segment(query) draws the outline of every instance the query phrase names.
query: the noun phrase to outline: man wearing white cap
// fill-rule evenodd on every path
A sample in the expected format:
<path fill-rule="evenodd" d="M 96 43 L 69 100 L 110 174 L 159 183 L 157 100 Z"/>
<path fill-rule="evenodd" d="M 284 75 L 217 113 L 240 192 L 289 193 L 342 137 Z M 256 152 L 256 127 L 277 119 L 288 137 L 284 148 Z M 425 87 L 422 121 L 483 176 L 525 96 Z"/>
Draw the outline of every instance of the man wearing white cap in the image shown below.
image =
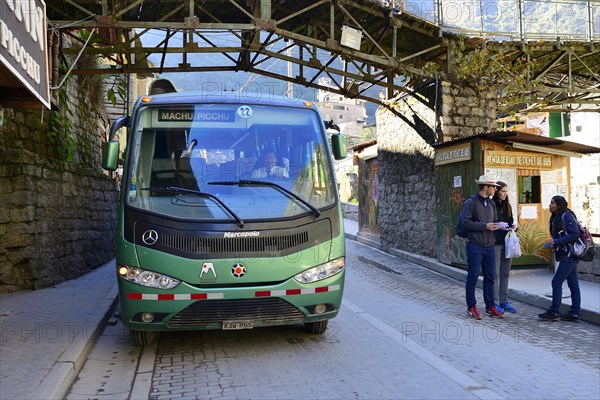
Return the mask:
<path fill-rule="evenodd" d="M 467 234 L 467 240 L 466 248 L 467 252 L 468 272 L 465 285 L 466 291 L 467 315 L 472 318 L 482 319 L 476 307 L 475 290 L 480 270 L 483 271 L 483 294 L 486 307 L 486 313 L 492 317 L 502 318 L 503 314 L 498 311 L 494 302 L 495 243 L 495 237 L 493 231 L 501 228 L 501 224 L 497 223 L 497 216 L 495 206 L 492 197 L 499 186 L 494 178 L 483 174 L 476 182 L 479 186 L 479 192 L 467 199 L 464 204 L 462 213 L 464 217 L 463 227 Z"/>

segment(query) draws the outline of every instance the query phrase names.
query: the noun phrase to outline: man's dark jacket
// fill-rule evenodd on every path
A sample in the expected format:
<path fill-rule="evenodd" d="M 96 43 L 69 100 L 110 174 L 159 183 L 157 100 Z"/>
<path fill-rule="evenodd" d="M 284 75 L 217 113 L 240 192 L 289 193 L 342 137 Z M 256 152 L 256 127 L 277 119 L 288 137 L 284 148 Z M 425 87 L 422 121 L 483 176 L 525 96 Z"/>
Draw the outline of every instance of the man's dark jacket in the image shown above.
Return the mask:
<path fill-rule="evenodd" d="M 469 242 L 480 246 L 494 246 L 495 242 L 495 236 L 493 231 L 487 230 L 486 225 L 489 223 L 497 222 L 496 208 L 494 202 L 491 198 L 484 198 L 477 193 L 465 201 L 463 208 L 463 213 L 465 211 L 464 228 L 467 232 L 467 237 Z"/>

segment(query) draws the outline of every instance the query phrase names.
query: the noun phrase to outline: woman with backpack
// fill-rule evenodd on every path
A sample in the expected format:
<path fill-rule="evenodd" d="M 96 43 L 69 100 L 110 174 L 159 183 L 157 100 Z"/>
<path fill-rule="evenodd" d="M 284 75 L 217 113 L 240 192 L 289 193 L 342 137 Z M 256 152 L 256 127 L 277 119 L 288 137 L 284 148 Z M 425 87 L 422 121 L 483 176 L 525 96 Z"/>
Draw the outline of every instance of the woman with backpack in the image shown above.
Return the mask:
<path fill-rule="evenodd" d="M 496 208 L 497 217 L 499 222 L 506 222 L 509 230 L 501 229 L 494 231 L 495 237 L 496 265 L 494 280 L 494 293 L 495 303 L 500 312 L 505 312 L 516 313 L 517 311 L 508 300 L 508 283 L 511 266 L 511 258 L 506 258 L 505 240 L 508 230 L 516 231 L 511 205 L 508 198 L 508 187 L 506 183 L 501 181 L 497 181 L 498 188 L 493 197 Z"/>
<path fill-rule="evenodd" d="M 544 247 L 553 249 L 555 259 L 558 264 L 552 282 L 552 304 L 550 309 L 537 316 L 542 320 L 554 321 L 561 320 L 578 322 L 580 318 L 580 309 L 581 297 L 578 278 L 577 267 L 579 259 L 572 255 L 570 251 L 570 245 L 578 239 L 580 234 L 578 224 L 574 213 L 568 208 L 568 204 L 566 200 L 563 196 L 554 196 L 551 200 L 549 207 L 551 213 L 550 224 L 550 231 L 552 239 L 545 244 Z M 562 297 L 562 284 L 566 280 L 571 293 L 571 308 L 569 312 L 565 314 L 559 314 Z"/>

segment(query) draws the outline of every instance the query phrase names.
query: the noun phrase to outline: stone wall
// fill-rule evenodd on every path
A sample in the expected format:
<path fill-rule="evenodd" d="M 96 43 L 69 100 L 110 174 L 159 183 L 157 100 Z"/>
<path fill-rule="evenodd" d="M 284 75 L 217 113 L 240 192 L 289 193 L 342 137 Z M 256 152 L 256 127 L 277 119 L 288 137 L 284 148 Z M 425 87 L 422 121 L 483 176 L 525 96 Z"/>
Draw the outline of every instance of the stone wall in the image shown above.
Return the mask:
<path fill-rule="evenodd" d="M 589 229 L 591 233 L 600 233 L 598 229 L 598 218 L 600 213 L 599 190 L 599 185 L 593 181 L 586 185 L 581 184 L 577 185 L 573 184 L 574 180 L 572 178 L 571 183 L 571 202 L 569 206 L 575 213 L 580 221 Z M 590 262 L 580 262 L 578 266 L 578 272 L 581 280 L 600 283 L 600 238 L 595 237 L 594 241 L 596 244 L 596 256 L 594 260 Z"/>
<path fill-rule="evenodd" d="M 600 241 L 598 238 L 594 238 L 595 244 L 596 254 L 595 259 L 590 262 L 586 262 L 580 261 L 578 265 L 578 269 L 579 279 L 585 281 L 592 282 L 600 284 L 600 245 Z"/>
<path fill-rule="evenodd" d="M 343 217 L 354 221 L 358 221 L 358 204 L 354 204 L 350 203 L 342 202 L 342 207 Z"/>
<path fill-rule="evenodd" d="M 463 137 L 495 129 L 496 109 L 496 102 L 493 91 L 485 93 L 479 93 L 470 88 L 444 81 L 442 81 L 441 88 L 441 95 L 442 99 L 441 110 L 441 122 L 444 142 Z"/>
<path fill-rule="evenodd" d="M 434 110 L 413 97 L 394 100 L 393 108 L 406 119 L 399 118 L 387 109 L 381 108 L 377 111 L 379 176 L 380 192 L 379 219 L 380 239 L 382 247 L 403 250 L 439 259 L 436 235 L 436 214 L 437 206 L 434 167 L 434 153 L 433 144 L 447 141 L 495 129 L 496 103 L 492 93 L 478 93 L 467 87 L 441 82 L 439 97 L 441 101 Z"/>
<path fill-rule="evenodd" d="M 394 105 L 395 109 L 416 125 L 424 128 L 419 133 L 387 109 L 381 107 L 376 114 L 378 134 L 379 219 L 380 242 L 383 249 L 393 248 L 436 258 L 435 235 L 436 228 L 435 221 L 436 215 L 435 184 L 433 164 L 434 150 L 422 136 L 432 139 L 432 130 L 434 115 L 433 111 L 412 97 L 398 102 Z"/>
<path fill-rule="evenodd" d="M 100 133 L 98 129 L 99 110 L 89 106 L 92 102 L 72 94 L 72 109 L 76 111 L 72 117 L 73 128 L 70 133 L 74 151 L 70 160 L 65 162 L 64 140 L 58 140 L 49 133 L 50 111 L 5 109 L 5 121 L 0 130 L 0 205 L 0 292 L 42 288 L 79 276 L 114 257 L 117 201 L 118 193 L 114 180 L 102 173 L 99 165 Z"/>

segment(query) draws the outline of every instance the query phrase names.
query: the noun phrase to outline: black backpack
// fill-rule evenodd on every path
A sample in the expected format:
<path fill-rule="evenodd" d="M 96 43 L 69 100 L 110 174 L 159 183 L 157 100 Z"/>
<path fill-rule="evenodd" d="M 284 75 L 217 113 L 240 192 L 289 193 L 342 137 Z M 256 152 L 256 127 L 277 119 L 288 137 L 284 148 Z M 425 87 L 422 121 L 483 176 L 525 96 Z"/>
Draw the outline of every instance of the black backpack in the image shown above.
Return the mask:
<path fill-rule="evenodd" d="M 465 214 L 465 209 L 464 205 L 470 200 L 473 201 L 474 199 L 473 200 L 474 195 L 471 195 L 471 196 L 467 198 L 463 204 L 463 208 L 459 216 L 457 224 L 457 235 L 460 237 L 466 238 L 467 236 L 468 231 L 464 229 L 464 222 L 466 217 Z"/>

